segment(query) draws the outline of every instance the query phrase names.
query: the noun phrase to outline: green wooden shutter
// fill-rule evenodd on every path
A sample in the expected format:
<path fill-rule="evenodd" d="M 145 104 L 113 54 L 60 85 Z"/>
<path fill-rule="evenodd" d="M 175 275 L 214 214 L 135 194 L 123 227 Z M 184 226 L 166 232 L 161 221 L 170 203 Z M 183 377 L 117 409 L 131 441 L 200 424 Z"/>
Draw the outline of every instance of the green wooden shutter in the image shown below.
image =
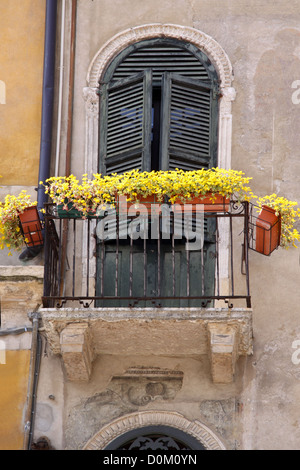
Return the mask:
<path fill-rule="evenodd" d="M 161 168 L 164 170 L 179 168 L 185 170 L 192 170 L 200 168 L 208 168 L 216 165 L 217 141 L 217 93 L 212 85 L 196 80 L 184 77 L 178 74 L 166 72 L 163 77 L 162 86 L 161 153 L 160 157 L 161 163 Z"/>
<path fill-rule="evenodd" d="M 150 170 L 151 134 L 152 81 L 151 74 L 151 70 L 146 70 L 142 72 L 112 84 L 103 84 L 100 88 L 100 137 L 99 166 L 101 174 L 120 173 L 136 168 L 145 171 Z"/>
<path fill-rule="evenodd" d="M 97 290 L 98 294 L 112 297 L 112 300 L 98 300 L 94 306 L 101 307 L 108 306 L 126 307 L 134 302 L 136 298 L 149 297 L 163 297 L 156 302 L 165 307 L 200 307 L 203 301 L 191 298 L 171 299 L 175 296 L 178 297 L 213 296 L 215 287 L 214 270 L 214 259 L 215 248 L 213 244 L 206 243 L 203 249 L 203 259 L 198 251 L 187 251 L 185 247 L 185 240 L 178 240 L 175 245 L 173 254 L 171 244 L 167 241 L 161 242 L 160 251 L 160 267 L 158 263 L 157 243 L 150 240 L 147 241 L 147 250 L 146 285 L 144 285 L 144 260 L 143 245 L 139 240 L 133 243 L 132 254 L 129 245 L 121 244 L 118 249 L 118 258 L 116 258 L 116 250 L 114 245 L 106 244 L 105 248 L 103 269 L 104 281 L 102 287 L 99 273 L 97 277 Z M 154 307 L 153 301 L 148 300 L 141 300 L 135 306 L 140 307 Z M 98 243 L 97 270 L 101 274 L 101 247 Z M 129 295 L 131 279 L 132 279 L 132 301 L 121 298 Z M 117 268 L 119 275 L 116 283 L 116 276 Z M 173 286 L 173 269 L 174 273 L 175 284 Z"/>

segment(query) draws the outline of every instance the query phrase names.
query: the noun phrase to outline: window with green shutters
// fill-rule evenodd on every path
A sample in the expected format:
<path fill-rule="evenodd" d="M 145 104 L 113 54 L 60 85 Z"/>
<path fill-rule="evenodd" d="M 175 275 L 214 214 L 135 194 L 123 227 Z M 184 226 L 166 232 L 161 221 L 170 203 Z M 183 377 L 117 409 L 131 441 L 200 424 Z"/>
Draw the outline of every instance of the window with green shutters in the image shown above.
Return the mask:
<path fill-rule="evenodd" d="M 152 169 L 170 169 L 181 168 L 187 170 L 198 168 L 208 168 L 217 164 L 218 82 L 215 70 L 205 55 L 193 46 L 176 41 L 158 39 L 150 41 L 148 45 L 143 42 L 132 46 L 117 57 L 109 67 L 103 82 L 100 86 L 100 119 L 99 168 L 101 173 L 123 172 L 135 168 L 148 171 Z"/>
<path fill-rule="evenodd" d="M 121 173 L 136 168 L 142 171 L 178 169 L 189 170 L 217 166 L 218 98 L 218 78 L 212 63 L 204 53 L 191 44 L 173 39 L 156 38 L 134 44 L 119 54 L 108 66 L 102 82 L 99 86 L 100 103 L 99 158 L 99 170 L 102 174 Z M 191 271 L 191 279 L 190 294 L 197 295 L 201 286 L 205 285 L 205 295 L 213 295 L 215 262 L 213 252 L 213 246 L 215 238 L 215 224 L 210 220 L 205 222 L 205 242 L 202 253 L 187 254 L 182 240 L 176 241 L 176 265 L 178 272 L 176 283 L 176 296 L 185 295 L 184 281 L 187 263 Z M 155 243 L 150 242 L 148 244 L 148 273 L 147 296 L 159 293 L 168 297 L 173 290 L 168 285 L 168 273 L 171 268 L 171 244 L 164 240 L 161 250 L 160 266 L 157 270 Z M 131 269 L 135 269 L 138 280 L 133 290 L 135 297 L 139 297 L 143 289 L 139 283 L 143 273 L 139 271 L 142 265 L 143 252 L 141 244 L 136 242 L 130 268 L 129 243 L 123 241 L 118 247 L 118 270 L 121 274 L 118 281 L 121 295 L 126 296 L 128 280 L 132 277 Z M 104 270 L 112 277 L 115 272 L 114 242 L 110 241 L 106 246 L 106 254 L 104 258 Z M 104 289 L 107 295 L 111 295 L 112 283 L 108 281 Z M 98 260 L 103 259 L 98 244 Z M 100 281 L 97 290 L 99 295 Z M 172 302 L 172 306 L 179 304 Z"/>

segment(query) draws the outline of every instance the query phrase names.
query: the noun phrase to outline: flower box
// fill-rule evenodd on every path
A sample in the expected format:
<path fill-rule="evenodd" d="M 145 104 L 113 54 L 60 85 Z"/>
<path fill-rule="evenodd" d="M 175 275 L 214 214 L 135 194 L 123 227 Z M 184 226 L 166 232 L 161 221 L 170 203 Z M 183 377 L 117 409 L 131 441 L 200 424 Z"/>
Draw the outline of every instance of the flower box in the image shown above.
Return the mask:
<path fill-rule="evenodd" d="M 39 216 L 38 211 L 36 206 L 32 206 L 24 209 L 24 211 L 19 216 L 20 223 L 23 235 L 25 239 L 26 245 L 30 247 L 43 245 L 43 240 L 42 227 Z"/>
<path fill-rule="evenodd" d="M 68 203 L 66 209 L 66 206 L 62 204 L 57 205 L 57 213 L 60 219 L 61 218 L 82 218 L 83 214 L 79 210 L 74 207 L 72 203 Z"/>
<path fill-rule="evenodd" d="M 276 216 L 275 210 L 267 206 L 263 206 L 256 220 L 256 234 L 255 251 L 263 254 L 268 256 L 280 245 L 281 231 L 281 223 L 280 216 Z"/>
<path fill-rule="evenodd" d="M 230 204 L 230 199 L 226 197 L 219 194 L 212 195 L 212 193 L 206 193 L 205 195 L 197 196 L 187 200 L 181 199 L 179 198 L 175 200 L 174 205 L 181 204 L 179 205 L 186 204 L 193 205 L 192 210 L 196 212 L 196 205 L 203 205 L 203 212 L 228 212 Z M 173 210 L 175 211 L 177 210 L 176 205 Z"/>
<path fill-rule="evenodd" d="M 59 218 L 79 218 L 81 219 L 93 217 L 97 215 L 92 212 L 85 214 L 81 211 L 74 207 L 72 203 L 68 203 L 67 205 L 59 204 L 57 206 L 57 214 Z"/>
<path fill-rule="evenodd" d="M 116 195 L 116 205 L 118 210 L 124 213 L 129 211 L 130 207 L 134 206 L 136 210 L 140 210 L 141 212 L 146 211 L 151 214 L 151 208 L 156 204 L 161 204 L 162 202 L 158 200 L 157 196 L 155 194 L 151 194 L 145 197 L 141 197 L 137 196 L 136 200 L 127 200 L 131 197 L 128 195 Z"/>

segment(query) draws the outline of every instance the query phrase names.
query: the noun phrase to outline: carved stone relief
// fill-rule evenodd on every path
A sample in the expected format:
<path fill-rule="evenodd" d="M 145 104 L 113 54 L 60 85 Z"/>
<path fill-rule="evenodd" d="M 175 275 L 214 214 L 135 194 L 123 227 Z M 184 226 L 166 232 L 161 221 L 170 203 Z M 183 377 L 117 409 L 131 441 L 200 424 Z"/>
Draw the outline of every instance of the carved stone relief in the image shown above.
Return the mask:
<path fill-rule="evenodd" d="M 85 442 L 104 424 L 126 413 L 131 413 L 145 407 L 155 401 L 162 401 L 166 402 L 174 399 L 179 390 L 181 389 L 183 380 L 183 372 L 157 368 L 151 368 L 135 367 L 127 370 L 124 375 L 114 376 L 105 390 L 95 394 L 83 400 L 70 411 L 68 419 L 66 432 L 68 444 L 73 448 L 79 448 Z M 78 422 L 80 422 L 80 433 L 78 433 Z"/>

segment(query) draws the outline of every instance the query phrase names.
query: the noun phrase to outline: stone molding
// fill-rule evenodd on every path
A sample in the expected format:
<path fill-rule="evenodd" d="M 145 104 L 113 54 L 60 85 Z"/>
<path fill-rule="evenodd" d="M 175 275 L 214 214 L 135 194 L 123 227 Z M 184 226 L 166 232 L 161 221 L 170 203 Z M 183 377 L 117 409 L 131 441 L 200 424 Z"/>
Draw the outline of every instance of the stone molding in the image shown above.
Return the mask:
<path fill-rule="evenodd" d="M 104 450 L 108 444 L 118 437 L 134 429 L 148 426 L 157 425 L 169 426 L 180 430 L 192 436 L 196 439 L 208 450 L 227 450 L 222 442 L 209 428 L 197 420 L 191 421 L 186 418 L 182 415 L 176 412 L 158 411 L 146 411 L 135 413 L 121 417 L 106 425 L 88 441 L 83 450 Z"/>
<path fill-rule="evenodd" d="M 130 45 L 143 40 L 159 37 L 174 38 L 191 43 L 206 53 L 215 66 L 219 75 L 221 88 L 230 86 L 233 79 L 232 68 L 228 56 L 220 45 L 210 36 L 194 28 L 180 25 L 170 24 L 148 24 L 130 28 L 116 35 L 104 44 L 94 57 L 88 70 L 87 77 L 88 86 L 92 88 L 96 88 L 103 74 L 106 64 L 110 62 L 117 54 Z"/>

